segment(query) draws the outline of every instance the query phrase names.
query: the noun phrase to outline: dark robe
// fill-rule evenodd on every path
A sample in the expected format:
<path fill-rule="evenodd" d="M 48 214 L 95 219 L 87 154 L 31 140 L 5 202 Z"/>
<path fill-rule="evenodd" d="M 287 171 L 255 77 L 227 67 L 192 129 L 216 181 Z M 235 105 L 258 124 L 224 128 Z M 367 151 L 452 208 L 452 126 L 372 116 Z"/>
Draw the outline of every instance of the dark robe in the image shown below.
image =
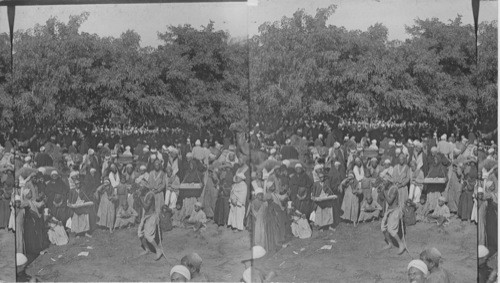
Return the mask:
<path fill-rule="evenodd" d="M 47 202 L 46 202 L 49 206 L 49 208 L 53 208 L 53 202 L 56 195 L 58 194 L 62 196 L 62 202 L 65 203 L 67 199 L 69 190 L 69 186 L 63 182 L 60 178 L 59 178 L 54 181 L 55 180 L 51 180 L 46 183 L 46 191 L 45 193 L 47 197 Z"/>
<path fill-rule="evenodd" d="M 39 255 L 40 252 L 48 248 L 50 243 L 49 241 L 47 232 L 48 232 L 43 216 L 27 207 L 26 212 L 24 218 L 24 238 L 26 254 L 31 255 Z"/>
<path fill-rule="evenodd" d="M 54 163 L 52 157 L 48 154 L 44 152 L 43 152 L 36 154 L 35 161 L 37 166 L 40 167 L 53 166 Z"/>
<path fill-rule="evenodd" d="M 282 147 L 281 152 L 282 158 L 283 160 L 292 159 L 297 159 L 299 158 L 299 154 L 296 148 L 290 145 L 286 145 Z"/>
<path fill-rule="evenodd" d="M 334 229 L 341 221 L 341 217 L 343 213 L 341 209 L 343 197 L 344 197 L 343 193 L 340 187 L 340 184 L 345 177 L 341 174 L 342 173 L 333 166 L 330 170 L 329 175 L 328 184 L 334 194 L 338 196 L 338 198 L 333 200 L 333 225 Z"/>
<path fill-rule="evenodd" d="M 293 174 L 290 179 L 290 200 L 293 202 L 297 197 L 299 187 L 305 187 L 308 191 L 311 187 L 312 189 L 313 182 L 309 176 L 307 175 L 305 171 L 304 170 L 301 174 L 297 174 L 297 173 Z"/>

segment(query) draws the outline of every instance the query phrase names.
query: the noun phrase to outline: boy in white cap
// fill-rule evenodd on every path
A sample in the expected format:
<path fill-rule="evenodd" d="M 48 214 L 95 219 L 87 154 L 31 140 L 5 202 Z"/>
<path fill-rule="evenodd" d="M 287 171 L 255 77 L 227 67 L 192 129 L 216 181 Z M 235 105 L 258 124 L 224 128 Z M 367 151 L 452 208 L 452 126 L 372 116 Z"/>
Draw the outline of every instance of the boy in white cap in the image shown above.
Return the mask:
<path fill-rule="evenodd" d="M 193 231 L 205 230 L 206 226 L 207 219 L 206 215 L 202 209 L 202 205 L 201 202 L 196 202 L 194 206 L 194 210 L 193 211 L 189 217 L 185 222 L 185 227 L 188 228 L 192 228 L 195 230 Z"/>
<path fill-rule="evenodd" d="M 416 259 L 417 260 L 412 260 L 408 265 L 407 269 L 409 282 L 412 283 L 424 283 L 426 282 L 426 278 L 429 272 L 427 266 L 422 260 Z"/>
<path fill-rule="evenodd" d="M 431 222 L 435 222 L 440 226 L 444 225 L 448 222 L 451 215 L 449 208 L 445 205 L 446 201 L 445 197 L 441 196 L 438 199 L 438 204 L 431 215 L 428 216 Z"/>
<path fill-rule="evenodd" d="M 182 265 L 177 265 L 173 267 L 170 272 L 170 278 L 171 282 L 188 282 L 190 279 L 191 281 L 191 276 L 190 272 L 187 267 L 186 267 Z"/>

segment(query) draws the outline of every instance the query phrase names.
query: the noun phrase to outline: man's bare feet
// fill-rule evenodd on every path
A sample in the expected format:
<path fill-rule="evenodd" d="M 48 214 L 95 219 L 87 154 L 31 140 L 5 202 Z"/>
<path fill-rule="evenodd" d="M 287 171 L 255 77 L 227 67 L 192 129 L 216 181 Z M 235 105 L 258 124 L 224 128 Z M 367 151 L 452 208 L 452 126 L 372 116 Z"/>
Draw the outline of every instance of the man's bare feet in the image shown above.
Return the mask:
<path fill-rule="evenodd" d="M 148 250 L 145 250 L 138 255 L 140 256 L 144 256 L 150 253 L 149 252 Z"/>
<path fill-rule="evenodd" d="M 382 250 L 388 250 L 394 247 L 391 243 L 388 243 L 387 245 L 382 248 Z"/>

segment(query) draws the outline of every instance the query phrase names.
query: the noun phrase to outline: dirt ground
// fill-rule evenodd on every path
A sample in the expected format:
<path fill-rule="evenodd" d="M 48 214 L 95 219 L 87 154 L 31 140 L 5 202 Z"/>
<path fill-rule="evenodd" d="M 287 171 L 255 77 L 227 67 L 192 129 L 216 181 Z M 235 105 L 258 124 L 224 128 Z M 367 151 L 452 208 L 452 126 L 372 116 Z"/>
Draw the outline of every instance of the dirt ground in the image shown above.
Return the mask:
<path fill-rule="evenodd" d="M 165 281 L 169 279 L 169 272 L 172 266 L 179 263 L 183 255 L 196 250 L 204 260 L 202 271 L 207 274 L 211 281 L 238 282 L 245 268 L 241 261 L 250 257 L 248 232 L 234 233 L 226 229 L 218 229 L 211 223 L 201 239 L 192 232 L 182 229 L 175 229 L 164 236 L 164 248 L 168 257 L 157 262 L 150 257 L 136 257 L 141 251 L 136 234 L 136 228 L 117 231 L 111 235 L 106 231 L 100 230 L 95 232 L 93 238 L 71 239 L 69 245 L 60 247 L 51 246 L 48 253 L 37 258 L 27 269 L 27 274 L 34 275 L 44 281 Z M 277 275 L 271 280 L 285 282 L 407 282 L 406 268 L 411 258 L 408 253 L 398 257 L 396 250 L 380 251 L 384 243 L 381 236 L 379 222 L 361 224 L 357 227 L 343 223 L 333 232 L 313 232 L 313 238 L 304 240 L 295 239 L 285 248 L 273 255 L 267 255 L 256 262 L 256 266 L 267 272 L 274 271 Z M 408 227 L 407 245 L 413 258 L 417 258 L 420 252 L 427 246 L 434 246 L 440 250 L 444 258 L 442 266 L 455 276 L 455 282 L 476 282 L 476 226 L 454 220 L 451 224 L 443 229 L 438 229 L 435 225 L 424 224 Z M 76 256 L 80 251 L 89 251 L 89 257 Z M 318 250 L 325 245 L 332 245 L 332 250 Z"/>
<path fill-rule="evenodd" d="M 9 282 L 15 282 L 15 235 L 13 232 L 9 232 L 4 229 L 0 229 L 0 281 Z"/>

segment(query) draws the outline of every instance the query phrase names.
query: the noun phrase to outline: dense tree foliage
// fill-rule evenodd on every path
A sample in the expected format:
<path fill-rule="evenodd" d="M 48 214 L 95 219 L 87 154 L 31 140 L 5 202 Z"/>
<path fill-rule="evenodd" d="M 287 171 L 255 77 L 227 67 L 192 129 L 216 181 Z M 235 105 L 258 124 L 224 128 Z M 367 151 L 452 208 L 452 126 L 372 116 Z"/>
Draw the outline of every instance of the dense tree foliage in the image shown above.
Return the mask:
<path fill-rule="evenodd" d="M 44 24 L 15 34 L 14 74 L 10 74 L 9 39 L 7 34 L 0 34 L 0 129 L 7 132 L 14 124 L 18 133 L 46 135 L 58 128 L 79 128 L 85 133 L 94 128 L 120 125 L 181 128 L 191 131 L 209 130 L 213 132 L 228 129 L 233 122 L 248 121 L 249 106 L 252 121 L 260 123 L 262 130 L 274 132 L 286 121 L 315 120 L 397 121 L 427 122 L 436 127 L 450 129 L 456 125 L 462 129 L 477 128 L 487 131 L 497 128 L 497 22 L 480 23 L 477 67 L 474 30 L 472 26 L 463 24 L 460 16 L 446 23 L 433 19 L 417 20 L 405 29 L 411 37 L 405 41 L 388 41 L 388 29 L 377 22 L 365 31 L 351 30 L 327 24 L 328 19 L 335 16 L 335 5 L 310 15 L 299 9 L 292 17 L 283 17 L 281 21 L 260 25 L 259 33 L 245 42 L 233 42 L 228 33 L 214 29 L 212 21 L 198 30 L 190 25 L 169 27 L 158 35 L 162 43 L 156 48 L 140 46 L 140 36 L 134 31 L 126 31 L 119 38 L 105 37 L 83 32 L 79 29 L 89 14 L 72 16 L 66 24 L 52 17 Z"/>

